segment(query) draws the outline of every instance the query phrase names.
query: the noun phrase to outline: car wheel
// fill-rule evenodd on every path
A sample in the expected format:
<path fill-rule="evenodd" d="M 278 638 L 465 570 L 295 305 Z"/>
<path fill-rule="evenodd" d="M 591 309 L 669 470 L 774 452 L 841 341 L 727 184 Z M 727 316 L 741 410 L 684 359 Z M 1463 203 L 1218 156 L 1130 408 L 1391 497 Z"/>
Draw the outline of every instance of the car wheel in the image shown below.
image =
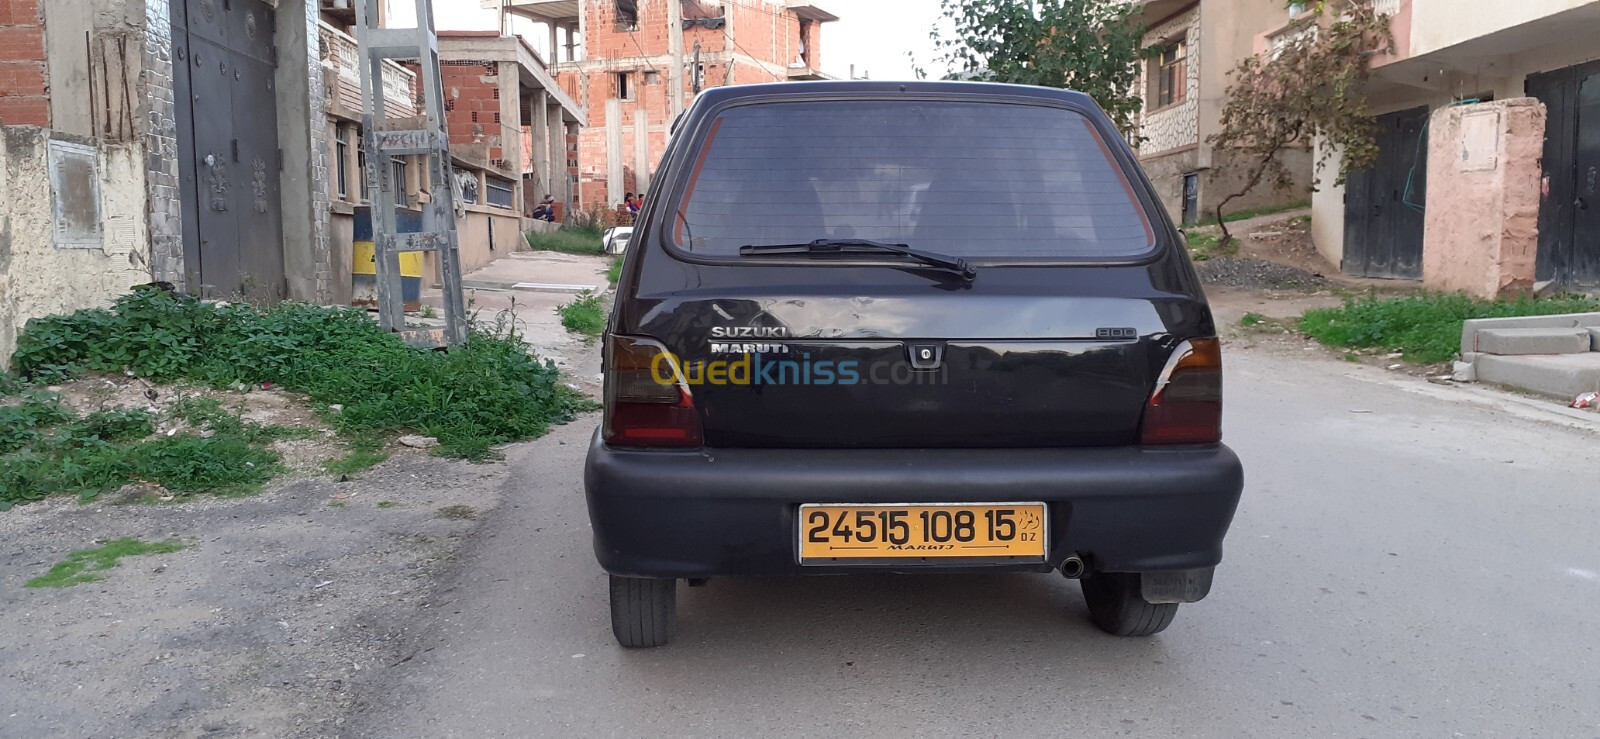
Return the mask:
<path fill-rule="evenodd" d="M 1174 619 L 1179 604 L 1173 603 L 1156 604 L 1145 601 L 1142 596 L 1140 578 L 1137 573 L 1096 573 L 1079 581 L 1093 621 L 1102 630 L 1112 635 L 1128 637 L 1142 637 L 1156 634 L 1166 629 Z"/>
<path fill-rule="evenodd" d="M 676 580 L 614 576 L 610 577 L 610 603 L 612 626 L 615 637 L 621 646 L 629 648 L 645 648 L 663 646 L 671 641 L 675 628 Z"/>

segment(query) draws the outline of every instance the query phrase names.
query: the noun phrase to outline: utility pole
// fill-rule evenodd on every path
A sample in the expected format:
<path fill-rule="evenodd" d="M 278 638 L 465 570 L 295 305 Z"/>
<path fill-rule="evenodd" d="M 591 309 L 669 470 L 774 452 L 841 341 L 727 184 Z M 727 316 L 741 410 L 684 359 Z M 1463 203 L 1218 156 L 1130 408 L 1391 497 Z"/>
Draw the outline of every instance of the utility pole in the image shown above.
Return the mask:
<path fill-rule="evenodd" d="M 672 58 L 672 62 L 668 72 L 670 91 L 671 114 L 668 120 L 675 120 L 685 107 L 683 78 L 684 64 L 684 32 L 681 0 L 667 0 L 669 29 L 669 52 Z"/>
<path fill-rule="evenodd" d="M 703 83 L 701 72 L 702 68 L 700 63 L 701 55 L 701 42 L 697 40 L 694 46 L 692 68 L 692 86 L 693 92 L 697 95 L 702 91 Z"/>

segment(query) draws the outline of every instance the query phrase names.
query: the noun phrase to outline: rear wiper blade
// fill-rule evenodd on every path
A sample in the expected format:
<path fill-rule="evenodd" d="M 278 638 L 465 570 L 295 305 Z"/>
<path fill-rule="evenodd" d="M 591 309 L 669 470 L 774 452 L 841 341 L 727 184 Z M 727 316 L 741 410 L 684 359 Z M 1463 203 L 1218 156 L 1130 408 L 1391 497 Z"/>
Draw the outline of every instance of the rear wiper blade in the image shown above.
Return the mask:
<path fill-rule="evenodd" d="M 771 256 L 794 255 L 823 256 L 843 254 L 894 254 L 910 258 L 924 265 L 953 273 L 969 282 L 975 279 L 977 272 L 976 268 L 963 259 L 911 248 L 908 244 L 893 244 L 861 239 L 819 239 L 808 243 L 745 245 L 738 250 L 741 256 Z"/>

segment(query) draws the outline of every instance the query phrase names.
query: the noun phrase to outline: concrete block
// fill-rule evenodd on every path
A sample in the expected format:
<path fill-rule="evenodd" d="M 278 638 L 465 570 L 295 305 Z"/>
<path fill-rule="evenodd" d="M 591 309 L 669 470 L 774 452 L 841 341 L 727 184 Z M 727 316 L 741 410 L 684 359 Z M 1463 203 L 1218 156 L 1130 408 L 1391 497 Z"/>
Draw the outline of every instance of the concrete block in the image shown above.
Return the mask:
<path fill-rule="evenodd" d="M 1548 356 L 1499 356 L 1487 355 L 1480 357 L 1475 367 L 1478 381 L 1508 386 L 1551 396 L 1568 401 L 1583 393 L 1600 390 L 1600 353 L 1589 353 Z"/>
<path fill-rule="evenodd" d="M 1478 351 L 1485 354 L 1505 356 L 1575 354 L 1589 352 L 1591 340 L 1588 328 L 1497 328 L 1479 331 L 1476 340 Z"/>
<path fill-rule="evenodd" d="M 1559 328 L 1600 327 L 1600 313 L 1567 314 L 1540 316 L 1466 320 L 1463 325 L 1462 354 L 1481 351 L 1476 345 L 1477 334 L 1481 331 L 1491 329 L 1527 328 Z"/>

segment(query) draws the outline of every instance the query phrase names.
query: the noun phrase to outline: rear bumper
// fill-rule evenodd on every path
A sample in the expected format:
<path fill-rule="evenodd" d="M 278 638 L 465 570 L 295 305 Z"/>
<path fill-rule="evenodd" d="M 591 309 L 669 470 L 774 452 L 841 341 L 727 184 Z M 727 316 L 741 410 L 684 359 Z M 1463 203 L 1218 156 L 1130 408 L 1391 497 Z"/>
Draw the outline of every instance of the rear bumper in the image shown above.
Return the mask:
<path fill-rule="evenodd" d="M 797 514 L 802 503 L 922 503 L 1042 501 L 1049 505 L 1050 535 L 1047 564 L 981 566 L 993 570 L 1036 571 L 1057 567 L 1069 554 L 1084 553 L 1096 570 L 1112 572 L 1160 572 L 1208 570 L 1221 562 L 1223 539 L 1232 520 L 1244 482 L 1238 457 L 1225 446 L 1196 448 L 853 450 L 725 449 L 678 452 L 611 449 L 596 435 L 589 452 L 584 478 L 596 553 L 600 565 L 612 575 L 689 578 L 859 572 L 884 566 L 801 566 L 797 550 Z M 921 572 L 972 568 L 915 566 L 901 568 Z"/>

